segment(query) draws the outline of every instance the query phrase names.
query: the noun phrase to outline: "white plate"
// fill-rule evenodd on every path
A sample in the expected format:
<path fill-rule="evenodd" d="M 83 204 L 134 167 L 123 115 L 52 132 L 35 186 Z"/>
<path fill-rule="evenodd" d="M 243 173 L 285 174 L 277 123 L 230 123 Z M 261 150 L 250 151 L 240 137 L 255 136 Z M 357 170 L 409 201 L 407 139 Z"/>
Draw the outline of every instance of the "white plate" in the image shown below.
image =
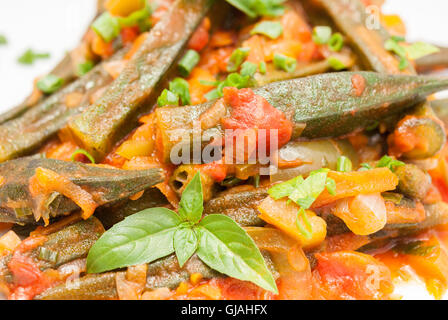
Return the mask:
<path fill-rule="evenodd" d="M 0 113 L 21 102 L 31 91 L 34 78 L 47 72 L 64 56 L 65 52 L 77 44 L 83 32 L 95 13 L 96 0 L 16 0 L 12 1 L 0 1 L 0 34 L 6 35 L 9 42 L 7 46 L 0 47 Z M 387 13 L 395 13 L 400 15 L 406 23 L 408 30 L 408 39 L 412 41 L 422 40 L 441 45 L 448 46 L 448 38 L 445 33 L 448 28 L 448 0 L 387 0 L 383 10 Z M 398 286 L 396 292 L 405 299 L 432 299 L 425 289 L 423 283 L 416 282 Z M 19 65 L 15 60 L 28 48 L 51 53 L 51 59 L 39 61 L 31 67 Z"/>

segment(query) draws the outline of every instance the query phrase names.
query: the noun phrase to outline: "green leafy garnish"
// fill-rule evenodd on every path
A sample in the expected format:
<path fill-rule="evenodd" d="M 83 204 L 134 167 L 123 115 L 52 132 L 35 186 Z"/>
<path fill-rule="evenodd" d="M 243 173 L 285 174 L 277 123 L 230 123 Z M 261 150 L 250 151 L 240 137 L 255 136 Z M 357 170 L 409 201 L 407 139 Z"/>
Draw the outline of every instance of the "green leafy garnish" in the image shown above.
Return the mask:
<path fill-rule="evenodd" d="M 189 49 L 185 54 L 179 62 L 178 67 L 180 73 L 183 77 L 187 77 L 191 72 L 195 66 L 199 63 L 200 57 L 200 55 L 195 50 Z"/>
<path fill-rule="evenodd" d="M 81 77 L 82 76 L 86 74 L 93 69 L 95 64 L 94 63 L 94 62 L 89 60 L 82 63 L 78 64 L 77 69 L 77 75 Z"/>
<path fill-rule="evenodd" d="M 157 104 L 159 107 L 168 106 L 178 106 L 179 102 L 179 96 L 175 93 L 167 89 L 164 89 L 161 94 L 158 98 L 157 100 Z"/>
<path fill-rule="evenodd" d="M 92 27 L 96 34 L 100 36 L 105 42 L 109 42 L 115 39 L 120 34 L 121 28 L 118 18 L 113 16 L 109 12 L 105 12 L 101 15 L 93 22 Z"/>
<path fill-rule="evenodd" d="M 273 17 L 282 15 L 284 12 L 284 8 L 283 4 L 286 0 L 225 0 L 230 4 L 243 12 L 247 15 L 252 18 L 257 18 L 255 17 L 262 16 Z"/>
<path fill-rule="evenodd" d="M 404 47 L 399 44 L 399 42 L 405 40 L 402 38 L 392 37 L 386 41 L 385 44 L 385 49 L 394 53 L 399 57 L 400 57 L 399 69 L 402 70 L 406 69 L 409 65 L 409 61 L 407 60 L 406 51 Z"/>
<path fill-rule="evenodd" d="M 6 36 L 0 34 L 0 45 L 6 45 L 8 42 Z"/>
<path fill-rule="evenodd" d="M 249 53 L 250 49 L 248 48 L 236 48 L 232 53 L 229 59 L 227 66 L 227 71 L 230 72 L 236 72 L 247 57 Z"/>
<path fill-rule="evenodd" d="M 305 237 L 310 238 L 312 233 L 312 227 L 308 220 L 305 210 L 309 209 L 322 192 L 326 189 L 330 194 L 335 195 L 336 193 L 336 185 L 335 181 L 327 176 L 330 169 L 320 169 L 313 171 L 305 180 L 301 175 L 292 179 L 274 186 L 268 190 L 268 194 L 274 199 L 277 200 L 288 197 L 289 200 L 300 206 L 296 221 L 296 224 L 299 230 Z M 301 224 L 303 220 L 305 226 Z"/>
<path fill-rule="evenodd" d="M 405 163 L 401 161 L 395 159 L 389 156 L 386 155 L 382 157 L 376 165 L 377 168 L 387 167 L 388 168 L 392 171 L 394 171 L 396 167 L 403 166 L 405 165 Z"/>
<path fill-rule="evenodd" d="M 317 26 L 313 28 L 312 39 L 314 43 L 322 45 L 327 44 L 330 40 L 332 34 L 332 30 L 331 27 L 325 26 Z"/>
<path fill-rule="evenodd" d="M 134 265 L 150 263 L 156 260 L 175 253 L 180 266 L 183 266 L 194 253 L 209 267 L 229 276 L 238 279 L 251 282 L 271 292 L 278 293 L 274 279 L 268 268 L 260 251 L 247 233 L 233 220 L 225 215 L 217 214 L 209 215 L 202 219 L 203 207 L 202 184 L 199 172 L 186 187 L 181 197 L 179 214 L 165 208 L 151 208 L 132 215 L 105 232 L 90 250 L 87 259 L 87 272 L 92 273 L 98 273 Z"/>
<path fill-rule="evenodd" d="M 259 23 L 252 29 L 251 34 L 252 35 L 257 34 L 261 34 L 266 36 L 271 39 L 276 39 L 282 35 L 283 31 L 283 27 L 281 23 L 280 22 L 268 21 L 264 21 Z"/>
<path fill-rule="evenodd" d="M 347 66 L 341 61 L 337 58 L 333 56 L 330 56 L 327 60 L 327 62 L 331 68 L 337 71 L 339 71 L 347 68 Z"/>
<path fill-rule="evenodd" d="M 264 75 L 265 73 L 266 75 L 267 69 L 266 62 L 262 61 L 261 63 L 260 61 L 259 68 L 260 73 Z"/>
<path fill-rule="evenodd" d="M 39 90 L 46 94 L 50 94 L 55 92 L 59 89 L 61 88 L 64 83 L 63 79 L 57 76 L 50 74 L 49 74 L 39 80 L 38 81 L 36 85 Z"/>
<path fill-rule="evenodd" d="M 33 64 L 36 60 L 41 59 L 46 59 L 50 58 L 50 54 L 48 53 L 37 53 L 32 50 L 33 49 L 28 49 L 18 58 L 18 62 L 22 64 L 29 65 Z"/>
<path fill-rule="evenodd" d="M 91 163 L 95 164 L 95 160 L 93 156 L 90 153 L 83 149 L 77 149 L 77 150 L 73 152 L 70 158 L 71 158 L 71 161 L 75 161 L 75 158 L 77 154 L 81 154 L 87 157 Z"/>
<path fill-rule="evenodd" d="M 175 78 L 174 80 L 170 82 L 169 87 L 169 91 L 170 91 L 175 94 L 177 94 L 181 101 L 182 105 L 187 105 L 191 104 L 191 99 L 189 89 L 189 84 L 185 79 L 179 78 Z"/>
<path fill-rule="evenodd" d="M 340 156 L 337 161 L 337 171 L 344 172 L 351 172 L 352 170 L 352 163 L 350 159 L 344 156 Z"/>
<path fill-rule="evenodd" d="M 289 57 L 282 54 L 276 53 L 274 56 L 273 62 L 276 68 L 290 73 L 294 71 L 295 71 L 297 63 L 297 59 Z"/>
<path fill-rule="evenodd" d="M 257 65 L 251 62 L 245 61 L 241 66 L 240 75 L 244 77 L 246 76 L 253 77 L 257 70 Z"/>
<path fill-rule="evenodd" d="M 423 42 L 418 42 L 414 43 L 409 46 L 405 47 L 406 52 L 408 57 L 413 60 L 416 60 L 428 55 L 439 52 L 441 50 L 440 49 L 430 44 Z"/>

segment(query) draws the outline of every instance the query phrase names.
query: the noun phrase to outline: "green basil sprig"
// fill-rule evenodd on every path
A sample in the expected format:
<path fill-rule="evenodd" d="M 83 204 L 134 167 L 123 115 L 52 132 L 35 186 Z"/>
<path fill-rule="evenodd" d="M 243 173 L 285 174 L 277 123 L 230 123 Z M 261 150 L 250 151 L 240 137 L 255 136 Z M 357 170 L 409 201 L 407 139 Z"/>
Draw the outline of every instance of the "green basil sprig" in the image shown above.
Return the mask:
<path fill-rule="evenodd" d="M 274 199 L 277 200 L 288 197 L 288 200 L 293 202 L 300 206 L 300 207 L 296 220 L 296 224 L 301 233 L 307 238 L 312 238 L 312 227 L 307 217 L 305 210 L 310 208 L 322 192 L 326 189 L 330 194 L 335 195 L 336 193 L 336 183 L 333 179 L 328 177 L 329 169 L 324 168 L 311 172 L 309 176 L 305 179 L 301 176 L 292 179 L 274 186 L 268 190 L 269 195 Z"/>
<path fill-rule="evenodd" d="M 187 186 L 182 195 L 178 214 L 171 210 L 164 208 L 150 208 L 130 216 L 107 231 L 101 237 L 91 248 L 87 258 L 87 269 L 89 273 L 99 273 L 124 267 L 152 262 L 175 252 L 180 266 L 183 266 L 194 253 L 209 267 L 229 276 L 238 279 L 252 282 L 265 289 L 274 293 L 278 292 L 274 279 L 265 262 L 258 248 L 248 234 L 233 220 L 225 215 L 217 214 L 209 215 L 202 219 L 203 207 L 203 196 L 201 179 L 199 172 Z"/>

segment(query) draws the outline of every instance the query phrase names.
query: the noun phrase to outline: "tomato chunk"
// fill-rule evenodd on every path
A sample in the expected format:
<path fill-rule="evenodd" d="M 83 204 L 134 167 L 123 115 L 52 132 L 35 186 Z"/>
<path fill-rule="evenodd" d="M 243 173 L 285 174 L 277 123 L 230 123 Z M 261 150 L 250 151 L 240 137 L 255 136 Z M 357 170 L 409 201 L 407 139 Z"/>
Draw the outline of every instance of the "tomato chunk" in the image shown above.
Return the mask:
<path fill-rule="evenodd" d="M 318 261 L 317 266 L 313 272 L 317 287 L 317 298 L 323 299 L 340 300 L 350 300 L 357 299 L 361 300 L 384 299 L 388 299 L 393 290 L 392 280 L 390 271 L 387 267 L 372 256 L 352 251 L 340 251 L 331 253 L 323 253 L 315 254 Z"/>
<path fill-rule="evenodd" d="M 263 147 L 264 141 L 266 150 L 270 150 L 271 144 L 270 138 L 271 130 L 278 130 L 277 139 L 278 137 L 278 149 L 284 145 L 291 139 L 293 128 L 292 122 L 286 118 L 285 114 L 271 105 L 267 100 L 262 97 L 257 95 L 250 89 L 239 89 L 232 87 L 226 87 L 223 92 L 226 104 L 231 107 L 231 114 L 229 118 L 222 119 L 222 124 L 225 129 L 231 129 L 235 130 L 239 129 L 243 130 L 244 134 L 252 140 L 247 143 L 248 147 L 245 149 L 245 153 L 249 154 L 257 148 Z M 265 133 L 259 132 L 260 128 L 266 130 Z M 225 142 L 228 143 L 228 138 Z M 235 134 L 238 135 L 237 131 Z"/>

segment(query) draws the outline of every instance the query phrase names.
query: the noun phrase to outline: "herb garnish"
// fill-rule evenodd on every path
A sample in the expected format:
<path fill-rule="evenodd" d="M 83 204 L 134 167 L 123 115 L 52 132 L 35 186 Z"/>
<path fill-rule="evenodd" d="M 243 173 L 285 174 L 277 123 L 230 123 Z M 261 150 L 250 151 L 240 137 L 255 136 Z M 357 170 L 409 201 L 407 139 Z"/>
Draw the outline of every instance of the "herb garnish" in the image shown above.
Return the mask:
<path fill-rule="evenodd" d="M 201 178 L 198 172 L 183 192 L 178 213 L 165 208 L 153 208 L 144 210 L 128 217 L 123 221 L 115 225 L 101 236 L 91 249 L 87 258 L 87 269 L 89 273 L 98 273 L 124 267 L 152 262 L 175 252 L 180 266 L 184 265 L 187 260 L 195 253 L 209 267 L 234 278 L 255 283 L 259 286 L 274 293 L 278 292 L 274 279 L 267 266 L 258 248 L 248 234 L 233 219 L 221 214 L 213 214 L 202 218 L 203 208 L 203 198 Z"/>
<path fill-rule="evenodd" d="M 328 177 L 329 169 L 320 169 L 310 173 L 310 175 L 305 179 L 301 176 L 299 176 L 290 180 L 276 185 L 268 190 L 269 195 L 276 200 L 287 197 L 291 201 L 300 206 L 296 221 L 296 225 L 305 237 L 311 238 L 312 228 L 308 220 L 305 210 L 309 209 L 322 192 L 326 189 L 330 194 L 334 195 L 336 192 L 336 184 L 334 180 Z M 303 227 L 301 220 L 306 224 Z"/>
<path fill-rule="evenodd" d="M 33 49 L 29 49 L 23 53 L 18 59 L 18 62 L 22 64 L 29 65 L 33 64 L 37 59 L 46 59 L 50 57 L 50 54 L 48 53 L 37 53 L 32 50 Z"/>

